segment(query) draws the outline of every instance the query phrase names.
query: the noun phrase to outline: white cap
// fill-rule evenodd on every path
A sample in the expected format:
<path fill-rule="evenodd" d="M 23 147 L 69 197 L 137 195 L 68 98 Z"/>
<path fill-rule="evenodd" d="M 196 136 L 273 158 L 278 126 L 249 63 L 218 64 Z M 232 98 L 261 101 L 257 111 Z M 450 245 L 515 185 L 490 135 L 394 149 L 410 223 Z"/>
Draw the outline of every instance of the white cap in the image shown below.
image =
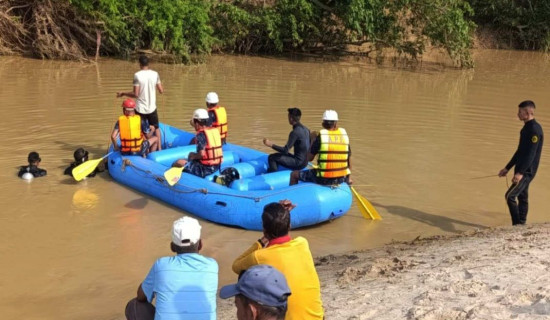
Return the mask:
<path fill-rule="evenodd" d="M 200 224 L 196 219 L 186 216 L 177 220 L 173 222 L 172 237 L 172 242 L 176 245 L 182 247 L 189 246 L 196 243 L 200 240 L 201 228 Z"/>
<path fill-rule="evenodd" d="M 207 119 L 209 118 L 208 113 L 209 112 L 205 109 L 201 109 L 196 109 L 193 114 L 193 119 L 197 119 L 200 120 Z"/>
<path fill-rule="evenodd" d="M 217 94 L 214 92 L 209 92 L 206 96 L 206 102 L 211 104 L 215 104 L 219 103 L 219 99 Z"/>
<path fill-rule="evenodd" d="M 336 111 L 332 110 L 326 110 L 323 114 L 323 121 L 338 121 L 338 115 Z"/>

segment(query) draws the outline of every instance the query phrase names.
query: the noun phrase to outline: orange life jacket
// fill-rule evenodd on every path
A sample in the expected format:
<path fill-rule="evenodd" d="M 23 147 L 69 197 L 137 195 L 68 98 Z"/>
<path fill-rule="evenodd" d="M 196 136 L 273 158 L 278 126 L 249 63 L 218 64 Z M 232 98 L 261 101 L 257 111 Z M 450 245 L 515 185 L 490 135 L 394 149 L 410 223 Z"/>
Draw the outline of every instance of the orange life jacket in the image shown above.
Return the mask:
<path fill-rule="evenodd" d="M 141 128 L 141 117 L 138 115 L 129 116 L 121 115 L 118 120 L 122 152 L 140 152 L 143 139 L 143 134 Z"/>
<path fill-rule="evenodd" d="M 227 118 L 226 110 L 225 108 L 218 105 L 217 105 L 213 108 L 209 108 L 208 111 L 213 111 L 216 117 L 216 121 L 212 123 L 212 127 L 217 128 L 219 128 L 221 139 L 226 139 L 228 131 Z"/>
<path fill-rule="evenodd" d="M 318 167 L 317 172 L 318 176 L 325 178 L 334 178 L 343 177 L 350 174 L 350 171 L 348 167 L 349 153 L 349 138 L 344 128 L 338 128 L 340 129 L 332 130 L 322 129 L 320 132 L 321 145 L 318 154 Z"/>
<path fill-rule="evenodd" d="M 201 157 L 200 162 L 204 165 L 211 166 L 216 165 L 220 165 L 223 159 L 223 156 L 221 139 L 218 128 L 208 127 L 198 131 L 197 133 L 204 132 L 207 142 L 205 149 L 201 153 L 202 159 Z"/>

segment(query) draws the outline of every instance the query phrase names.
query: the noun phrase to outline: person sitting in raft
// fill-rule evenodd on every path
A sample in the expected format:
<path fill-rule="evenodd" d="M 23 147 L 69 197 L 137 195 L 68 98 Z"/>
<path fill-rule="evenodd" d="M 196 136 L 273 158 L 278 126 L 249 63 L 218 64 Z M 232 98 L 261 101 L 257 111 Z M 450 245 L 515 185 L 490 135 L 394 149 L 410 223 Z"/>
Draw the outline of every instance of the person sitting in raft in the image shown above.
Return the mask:
<path fill-rule="evenodd" d="M 344 128 L 338 128 L 337 124 L 338 120 L 338 115 L 336 111 L 332 110 L 326 110 L 323 115 L 323 120 L 322 124 L 323 128 L 315 138 L 308 154 L 308 161 L 312 161 L 318 154 L 317 168 L 308 170 L 298 171 L 293 171 L 290 178 L 290 185 L 298 184 L 298 181 L 311 182 L 324 185 L 335 185 L 345 182 L 352 184 L 350 173 L 351 165 L 351 150 L 349 142 L 349 138 Z"/>
<path fill-rule="evenodd" d="M 293 128 L 289 135 L 286 145 L 283 147 L 273 144 L 269 139 L 265 138 L 263 140 L 264 145 L 273 149 L 278 152 L 269 155 L 268 160 L 269 167 L 267 172 L 274 172 L 278 171 L 278 165 L 284 166 L 292 170 L 301 170 L 307 166 L 307 156 L 310 144 L 310 134 L 308 129 L 300 123 L 301 113 L 300 108 L 288 108 L 288 122 Z M 289 152 L 292 147 L 294 150 L 294 154 Z"/>
<path fill-rule="evenodd" d="M 121 151 L 121 154 L 126 155 L 138 155 L 145 156 L 151 150 L 156 150 L 156 145 L 158 142 L 158 137 L 153 135 L 154 127 L 149 125 L 148 121 L 135 113 L 135 101 L 132 99 L 127 99 L 122 102 L 123 114 L 119 118 L 113 129 L 111 135 L 111 139 L 115 151 Z M 117 139 L 120 135 L 121 147 L 118 146 Z"/>
<path fill-rule="evenodd" d="M 41 177 L 47 175 L 47 171 L 38 167 L 41 161 L 41 159 L 38 153 L 33 151 L 28 154 L 28 166 L 21 166 L 18 175 L 18 177 L 25 180 L 29 180 L 35 177 Z"/>
<path fill-rule="evenodd" d="M 206 105 L 208 109 L 209 121 L 210 121 L 209 125 L 215 128 L 218 128 L 221 136 L 222 144 L 226 144 L 226 140 L 228 131 L 228 125 L 226 109 L 219 105 L 219 98 L 216 92 L 209 92 L 206 96 Z"/>
<path fill-rule="evenodd" d="M 76 167 L 87 161 L 88 161 L 88 151 L 82 148 L 77 148 L 79 149 L 76 149 L 73 155 L 75 161 L 70 164 L 64 171 L 64 175 L 68 175 L 73 176 L 72 174 L 72 170 Z M 88 177 L 94 177 L 97 173 L 102 172 L 103 172 L 105 168 L 103 167 L 105 166 L 104 162 L 103 162 L 98 165 L 94 171 L 87 176 Z"/>
<path fill-rule="evenodd" d="M 177 160 L 173 165 L 173 167 L 184 167 L 183 171 L 203 178 L 219 170 L 223 157 L 221 138 L 219 133 L 219 129 L 210 127 L 208 126 L 209 118 L 208 113 L 206 109 L 198 109 L 194 111 L 192 122 L 197 134 L 194 139 L 196 142 L 196 152 L 189 153 L 187 160 L 183 159 Z"/>

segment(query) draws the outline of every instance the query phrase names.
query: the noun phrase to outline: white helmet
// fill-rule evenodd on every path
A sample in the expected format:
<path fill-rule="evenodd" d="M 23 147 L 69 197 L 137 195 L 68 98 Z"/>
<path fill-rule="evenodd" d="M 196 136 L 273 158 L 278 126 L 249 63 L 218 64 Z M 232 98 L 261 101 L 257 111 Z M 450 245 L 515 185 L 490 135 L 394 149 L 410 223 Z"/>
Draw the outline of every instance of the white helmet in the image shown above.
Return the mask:
<path fill-rule="evenodd" d="M 336 111 L 332 110 L 326 110 L 323 114 L 323 121 L 338 121 L 338 115 Z"/>
<path fill-rule="evenodd" d="M 209 118 L 208 113 L 209 112 L 205 109 L 201 108 L 200 109 L 196 109 L 193 114 L 193 119 L 202 120 L 207 119 Z"/>
<path fill-rule="evenodd" d="M 210 104 L 215 104 L 219 103 L 219 99 L 217 94 L 214 92 L 209 92 L 206 96 L 206 102 Z"/>

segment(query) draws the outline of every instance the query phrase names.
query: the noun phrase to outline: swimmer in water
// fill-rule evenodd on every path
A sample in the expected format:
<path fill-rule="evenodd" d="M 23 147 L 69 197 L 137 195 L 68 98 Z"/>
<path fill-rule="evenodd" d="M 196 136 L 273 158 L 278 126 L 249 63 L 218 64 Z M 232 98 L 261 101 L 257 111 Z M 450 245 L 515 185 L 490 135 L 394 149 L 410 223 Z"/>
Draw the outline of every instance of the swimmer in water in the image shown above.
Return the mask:
<path fill-rule="evenodd" d="M 17 176 L 25 180 L 29 180 L 35 177 L 41 177 L 47 175 L 47 171 L 38 167 L 41 161 L 41 159 L 38 153 L 33 151 L 29 153 L 28 158 L 28 166 L 21 166 L 19 172 Z"/>

